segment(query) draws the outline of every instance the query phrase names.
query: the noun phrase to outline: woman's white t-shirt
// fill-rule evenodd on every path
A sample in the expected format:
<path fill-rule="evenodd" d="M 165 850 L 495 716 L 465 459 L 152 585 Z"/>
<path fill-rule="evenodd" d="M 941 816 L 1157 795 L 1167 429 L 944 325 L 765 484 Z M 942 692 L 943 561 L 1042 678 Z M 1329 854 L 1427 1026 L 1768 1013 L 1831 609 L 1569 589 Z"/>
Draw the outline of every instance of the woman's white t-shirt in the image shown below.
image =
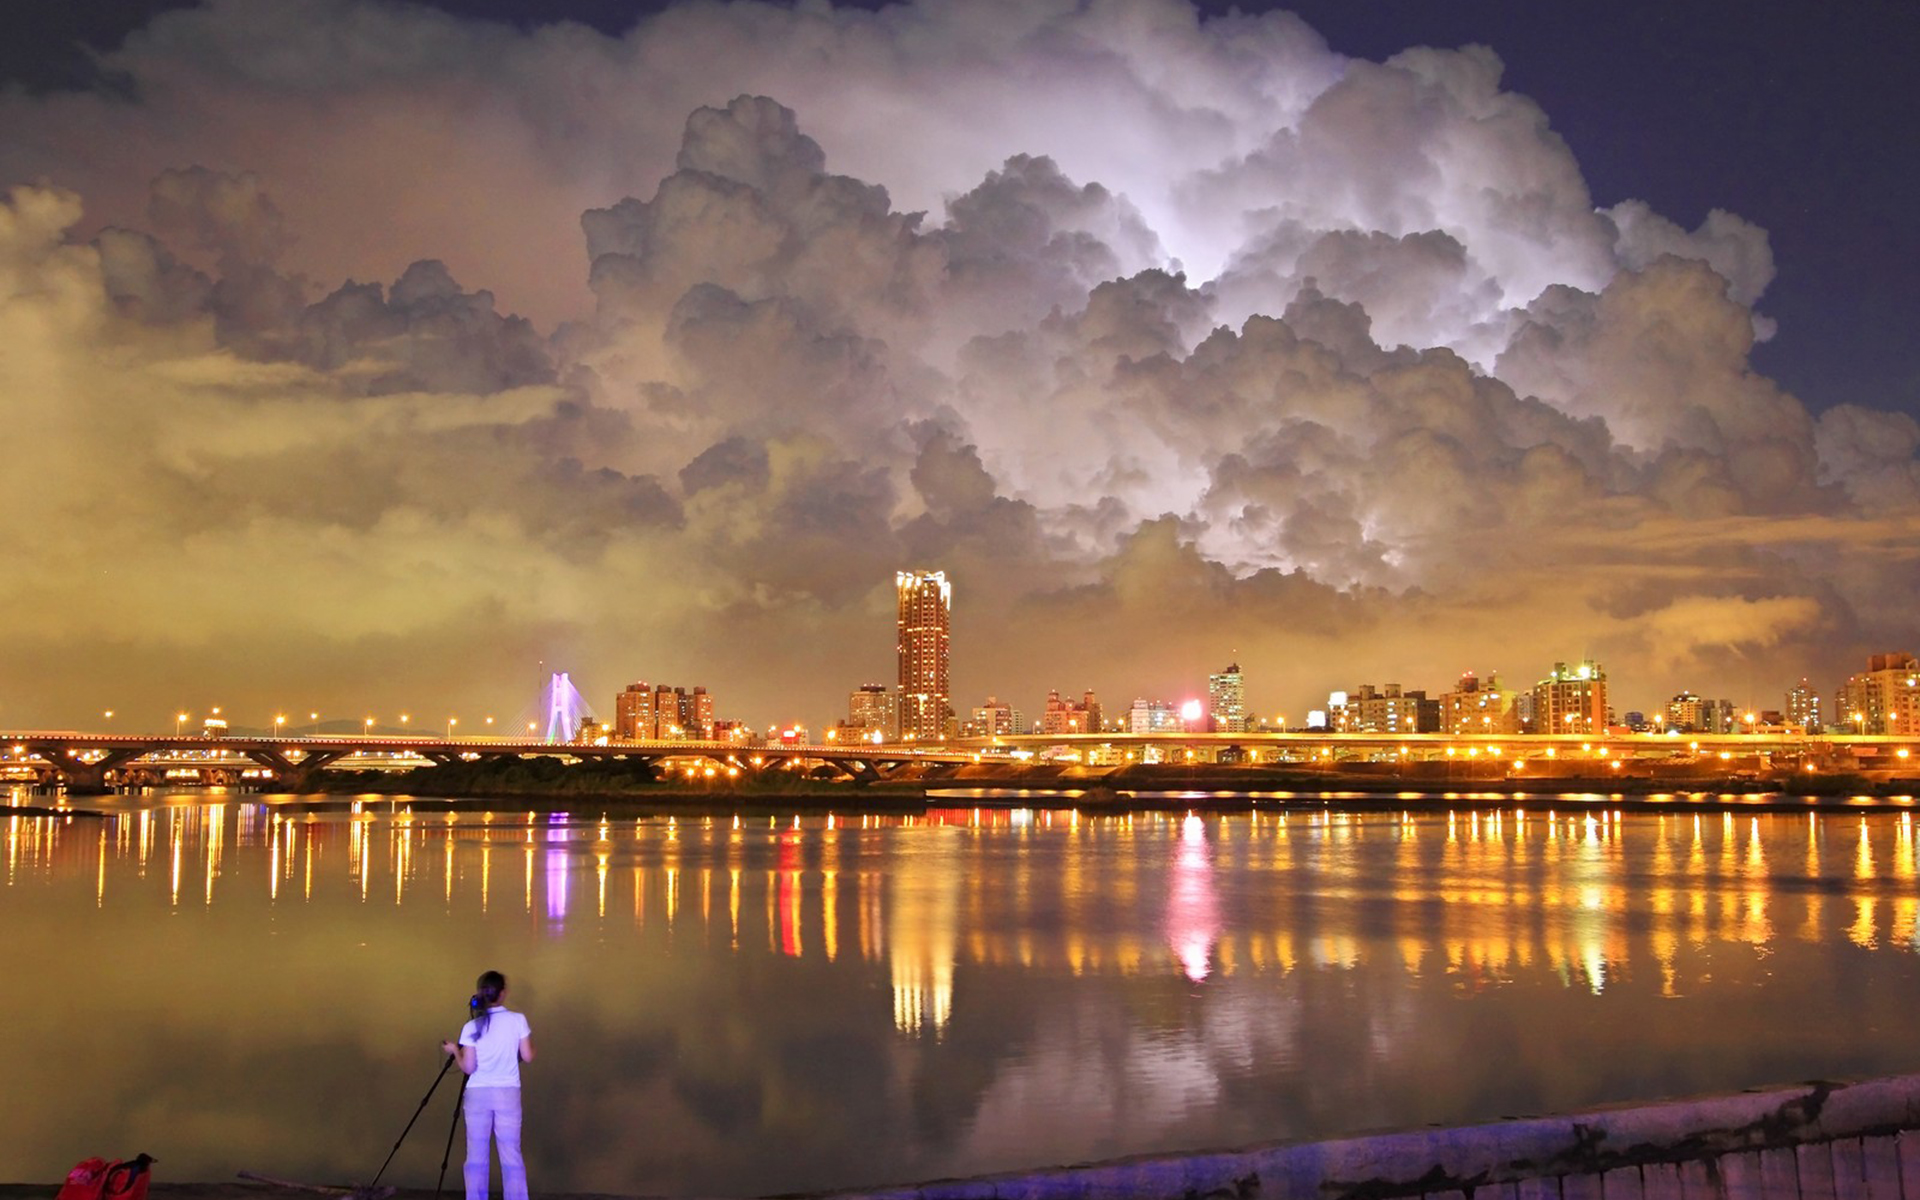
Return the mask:
<path fill-rule="evenodd" d="M 467 1021 L 461 1032 L 458 1045 L 476 1048 L 476 1067 L 468 1080 L 468 1087 L 520 1087 L 518 1049 L 522 1039 L 530 1036 L 530 1028 L 524 1014 L 498 1006 L 489 1009 L 488 1025 L 484 1034 L 478 1033 L 478 1020 Z"/>

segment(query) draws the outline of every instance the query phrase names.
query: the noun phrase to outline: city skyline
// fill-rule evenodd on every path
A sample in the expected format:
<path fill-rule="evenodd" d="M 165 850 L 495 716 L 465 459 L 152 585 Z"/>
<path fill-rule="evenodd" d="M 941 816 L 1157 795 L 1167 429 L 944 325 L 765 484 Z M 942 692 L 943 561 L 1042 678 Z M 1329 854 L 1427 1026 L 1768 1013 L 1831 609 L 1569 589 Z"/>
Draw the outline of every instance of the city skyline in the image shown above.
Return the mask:
<path fill-rule="evenodd" d="M 1653 709 L 1682 691 L 1773 709 L 1802 677 L 1824 698 L 1873 655 L 1915 648 L 1912 583 L 1920 568 L 1920 405 L 1873 367 L 1806 350 L 1830 310 L 1882 320 L 1904 224 L 1855 271 L 1864 291 L 1810 303 L 1806 272 L 1887 202 L 1880 188 L 1833 187 L 1823 232 L 1741 171 L 1624 170 L 1646 140 L 1604 78 L 1543 70 L 1554 39 L 1469 6 L 1453 42 L 1411 9 L 1361 17 L 1145 0 L 984 10 L 926 0 L 869 7 L 659 6 L 560 24 L 526 6 L 265 1 L 118 6 L 89 66 L 0 93 L 0 398 L 23 456 L 0 484 L 11 544 L 0 592 L 0 725 L 84 727 L 108 710 L 155 728 L 216 704 L 254 724 L 281 713 L 501 715 L 561 667 L 602 706 L 633 680 L 712 681 L 719 706 L 758 725 L 843 712 L 849 688 L 897 676 L 889 573 L 938 568 L 958 591 L 947 704 L 1099 691 L 1115 715 L 1135 696 L 1201 699 L 1222 663 L 1245 666 L 1249 715 L 1307 712 L 1331 690 L 1392 681 L 1438 693 L 1469 667 L 1529 687 L 1553 662 L 1604 662 L 1626 707 Z M 1658 129 L 1689 167 L 1755 131 L 1703 122 Z M 1857 137 L 1874 92 L 1849 83 L 1850 108 L 1821 109 L 1824 127 Z M 1855 179 L 1828 150 L 1805 149 L 1808 176 Z M 1839 87 L 1849 63 L 1821 58 L 1804 82 Z M 1650 28 L 1644 64 L 1675 61 Z M 1757 211 L 1789 222 L 1777 245 Z"/>
<path fill-rule="evenodd" d="M 1085 688 L 1077 701 L 1054 687 L 1030 709 L 1014 691 L 977 698 L 930 692 L 918 700 L 928 722 L 937 708 L 954 735 L 1186 731 L 1446 732 L 1459 734 L 1588 733 L 1617 728 L 1751 733 L 1756 725 L 1908 735 L 1920 732 L 1920 659 L 1908 652 L 1885 652 L 1826 688 L 1804 677 L 1780 688 L 1772 698 L 1701 697 L 1693 688 L 1649 699 L 1636 688 L 1621 702 L 1603 663 L 1558 661 L 1537 682 L 1512 685 L 1495 672 L 1466 671 L 1445 689 L 1392 682 L 1324 687 L 1292 711 L 1246 703 L 1244 674 L 1238 662 L 1170 691 L 1115 689 Z M 614 692 L 604 706 L 574 685 L 570 672 L 557 672 L 515 712 L 474 718 L 427 709 L 375 714 L 276 711 L 250 719 L 223 705 L 178 709 L 159 720 L 109 708 L 82 729 L 131 732 L 246 731 L 275 735 L 344 730 L 515 738 L 525 734 L 555 740 L 553 711 L 579 711 L 593 729 L 621 741 L 752 739 L 794 730 L 881 741 L 929 740 L 929 726 L 908 724 L 908 684 L 924 668 L 939 676 L 948 669 L 951 586 L 940 571 L 902 571 L 895 580 L 900 609 L 895 624 L 900 684 L 861 683 L 804 711 L 783 712 L 770 721 L 723 707 L 708 684 L 728 692 L 724 679 L 686 686 L 635 681 Z"/>

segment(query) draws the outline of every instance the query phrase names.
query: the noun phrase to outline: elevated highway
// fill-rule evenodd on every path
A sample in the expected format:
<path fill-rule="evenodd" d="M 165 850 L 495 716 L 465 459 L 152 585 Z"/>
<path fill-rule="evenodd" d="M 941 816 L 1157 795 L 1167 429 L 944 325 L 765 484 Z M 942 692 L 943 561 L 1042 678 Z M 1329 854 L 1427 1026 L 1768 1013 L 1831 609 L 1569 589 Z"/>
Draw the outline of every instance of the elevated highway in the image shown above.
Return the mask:
<path fill-rule="evenodd" d="M 1781 776 L 1790 772 L 1855 772 L 1904 778 L 1920 775 L 1920 737 L 1867 734 L 1808 734 L 1797 731 L 1761 729 L 1751 733 L 1721 734 L 1603 732 L 1598 734 L 1446 734 L 1290 732 L 1282 733 L 1164 733 L 1034 734 L 954 741 L 948 748 L 978 752 L 991 761 L 1006 759 L 1124 768 L 1136 764 L 1273 766 L 1427 780 L 1446 778 L 1621 777 L 1700 774 Z"/>
<path fill-rule="evenodd" d="M 252 778 L 289 790 L 303 790 L 316 772 L 337 766 L 391 769 L 494 758 L 558 757 L 571 760 L 616 759 L 647 766 L 666 760 L 703 760 L 739 771 L 758 771 L 798 763 L 827 764 L 858 782 L 873 782 L 909 766 L 950 769 L 981 760 L 977 751 L 934 747 L 829 744 L 748 746 L 733 742 L 659 741 L 594 744 L 551 743 L 539 740 L 394 736 L 203 736 L 105 734 L 74 731 L 0 731 L 0 770 L 81 793 L 198 774 L 204 782 L 237 784 Z"/>
<path fill-rule="evenodd" d="M 923 775 L 949 775 L 964 767 L 982 781 L 1043 766 L 1078 767 L 1088 772 L 1155 763 L 1195 767 L 1270 766 L 1435 778 L 1441 768 L 1465 778 L 1631 774 L 1691 766 L 1731 773 L 1854 771 L 1909 777 L 1920 771 L 1920 737 L 1762 730 L 1736 734 L 1634 734 L 1474 735 L 1306 732 L 1037 734 L 959 739 L 941 745 L 844 743 L 750 746 L 734 742 L 673 740 L 577 744 L 527 739 L 415 736 L 225 736 L 135 735 L 43 730 L 0 732 L 0 773 L 79 791 L 198 778 L 201 782 L 237 784 L 254 781 L 287 790 L 304 790 L 316 772 L 339 766 L 384 769 L 500 758 L 556 757 L 574 761 L 613 759 L 644 765 L 703 762 L 743 774 L 801 764 L 827 765 L 856 783 L 870 783 L 910 770 Z"/>

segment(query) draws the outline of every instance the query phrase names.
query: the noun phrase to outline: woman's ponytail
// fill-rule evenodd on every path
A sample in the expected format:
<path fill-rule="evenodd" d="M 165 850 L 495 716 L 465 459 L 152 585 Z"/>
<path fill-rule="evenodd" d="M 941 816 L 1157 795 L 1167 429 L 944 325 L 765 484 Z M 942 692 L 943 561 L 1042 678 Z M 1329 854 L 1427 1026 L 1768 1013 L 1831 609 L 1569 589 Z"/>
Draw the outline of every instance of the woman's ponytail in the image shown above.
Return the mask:
<path fill-rule="evenodd" d="M 470 1010 L 475 1026 L 475 1040 L 484 1035 L 490 1023 L 491 1007 L 498 1003 L 506 985 L 506 978 L 499 972 L 489 970 L 478 977 L 476 994 L 470 999 Z"/>

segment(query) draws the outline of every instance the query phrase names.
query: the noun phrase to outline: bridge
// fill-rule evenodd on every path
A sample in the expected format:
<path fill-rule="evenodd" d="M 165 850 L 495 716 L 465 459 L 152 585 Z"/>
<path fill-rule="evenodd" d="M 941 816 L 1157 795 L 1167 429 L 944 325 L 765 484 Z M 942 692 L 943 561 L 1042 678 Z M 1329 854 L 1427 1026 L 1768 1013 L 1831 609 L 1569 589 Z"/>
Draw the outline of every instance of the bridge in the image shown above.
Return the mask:
<path fill-rule="evenodd" d="M 909 767 L 947 771 L 982 760 L 981 752 L 940 747 L 841 744 L 748 746 L 737 742 L 676 740 L 583 744 L 526 739 L 452 738 L 397 736 L 211 736 L 101 734 L 71 731 L 0 732 L 0 771 L 43 785 L 57 785 L 78 793 L 183 780 L 237 786 L 254 779 L 290 791 L 305 790 L 317 772 L 343 765 L 387 769 L 502 758 L 557 757 L 571 760 L 614 759 L 649 767 L 664 760 L 705 761 L 732 772 L 753 773 L 803 763 L 826 764 L 858 783 L 872 783 Z"/>
<path fill-rule="evenodd" d="M 1794 729 L 1759 728 L 1751 732 L 1720 734 L 1611 730 L 1590 734 L 1467 734 L 1366 732 L 1128 733 L 1032 734 L 956 740 L 947 747 L 999 757 L 1119 766 L 1141 763 L 1241 764 L 1360 769 L 1375 768 L 1377 773 L 1443 765 L 1472 777 L 1519 775 L 1546 770 L 1559 774 L 1625 775 L 1657 765 L 1694 765 L 1727 771 L 1866 771 L 1906 777 L 1920 771 L 1920 735 L 1810 734 Z"/>
<path fill-rule="evenodd" d="M 830 767 L 854 783 L 871 783 L 907 772 L 948 777 L 963 769 L 985 781 L 1045 766 L 1084 769 L 1084 774 L 1154 763 L 1197 767 L 1244 765 L 1363 774 L 1480 779 L 1569 776 L 1621 777 L 1693 770 L 1737 774 L 1846 771 L 1909 779 L 1920 772 L 1920 736 L 1759 730 L 1733 734 L 1627 733 L 1525 735 L 1286 732 L 1282 733 L 1140 733 L 1031 734 L 954 740 L 940 745 L 846 743 L 747 745 L 735 742 L 667 740 L 581 744 L 529 739 L 413 736 L 151 736 L 58 731 L 0 732 L 0 773 L 80 792 L 183 780 L 239 786 L 253 780 L 291 791 L 305 790 L 317 772 L 343 766 L 395 769 L 436 763 L 545 756 L 571 760 L 614 759 L 649 767 L 667 761 L 702 762 L 736 775 L 811 763 Z"/>

